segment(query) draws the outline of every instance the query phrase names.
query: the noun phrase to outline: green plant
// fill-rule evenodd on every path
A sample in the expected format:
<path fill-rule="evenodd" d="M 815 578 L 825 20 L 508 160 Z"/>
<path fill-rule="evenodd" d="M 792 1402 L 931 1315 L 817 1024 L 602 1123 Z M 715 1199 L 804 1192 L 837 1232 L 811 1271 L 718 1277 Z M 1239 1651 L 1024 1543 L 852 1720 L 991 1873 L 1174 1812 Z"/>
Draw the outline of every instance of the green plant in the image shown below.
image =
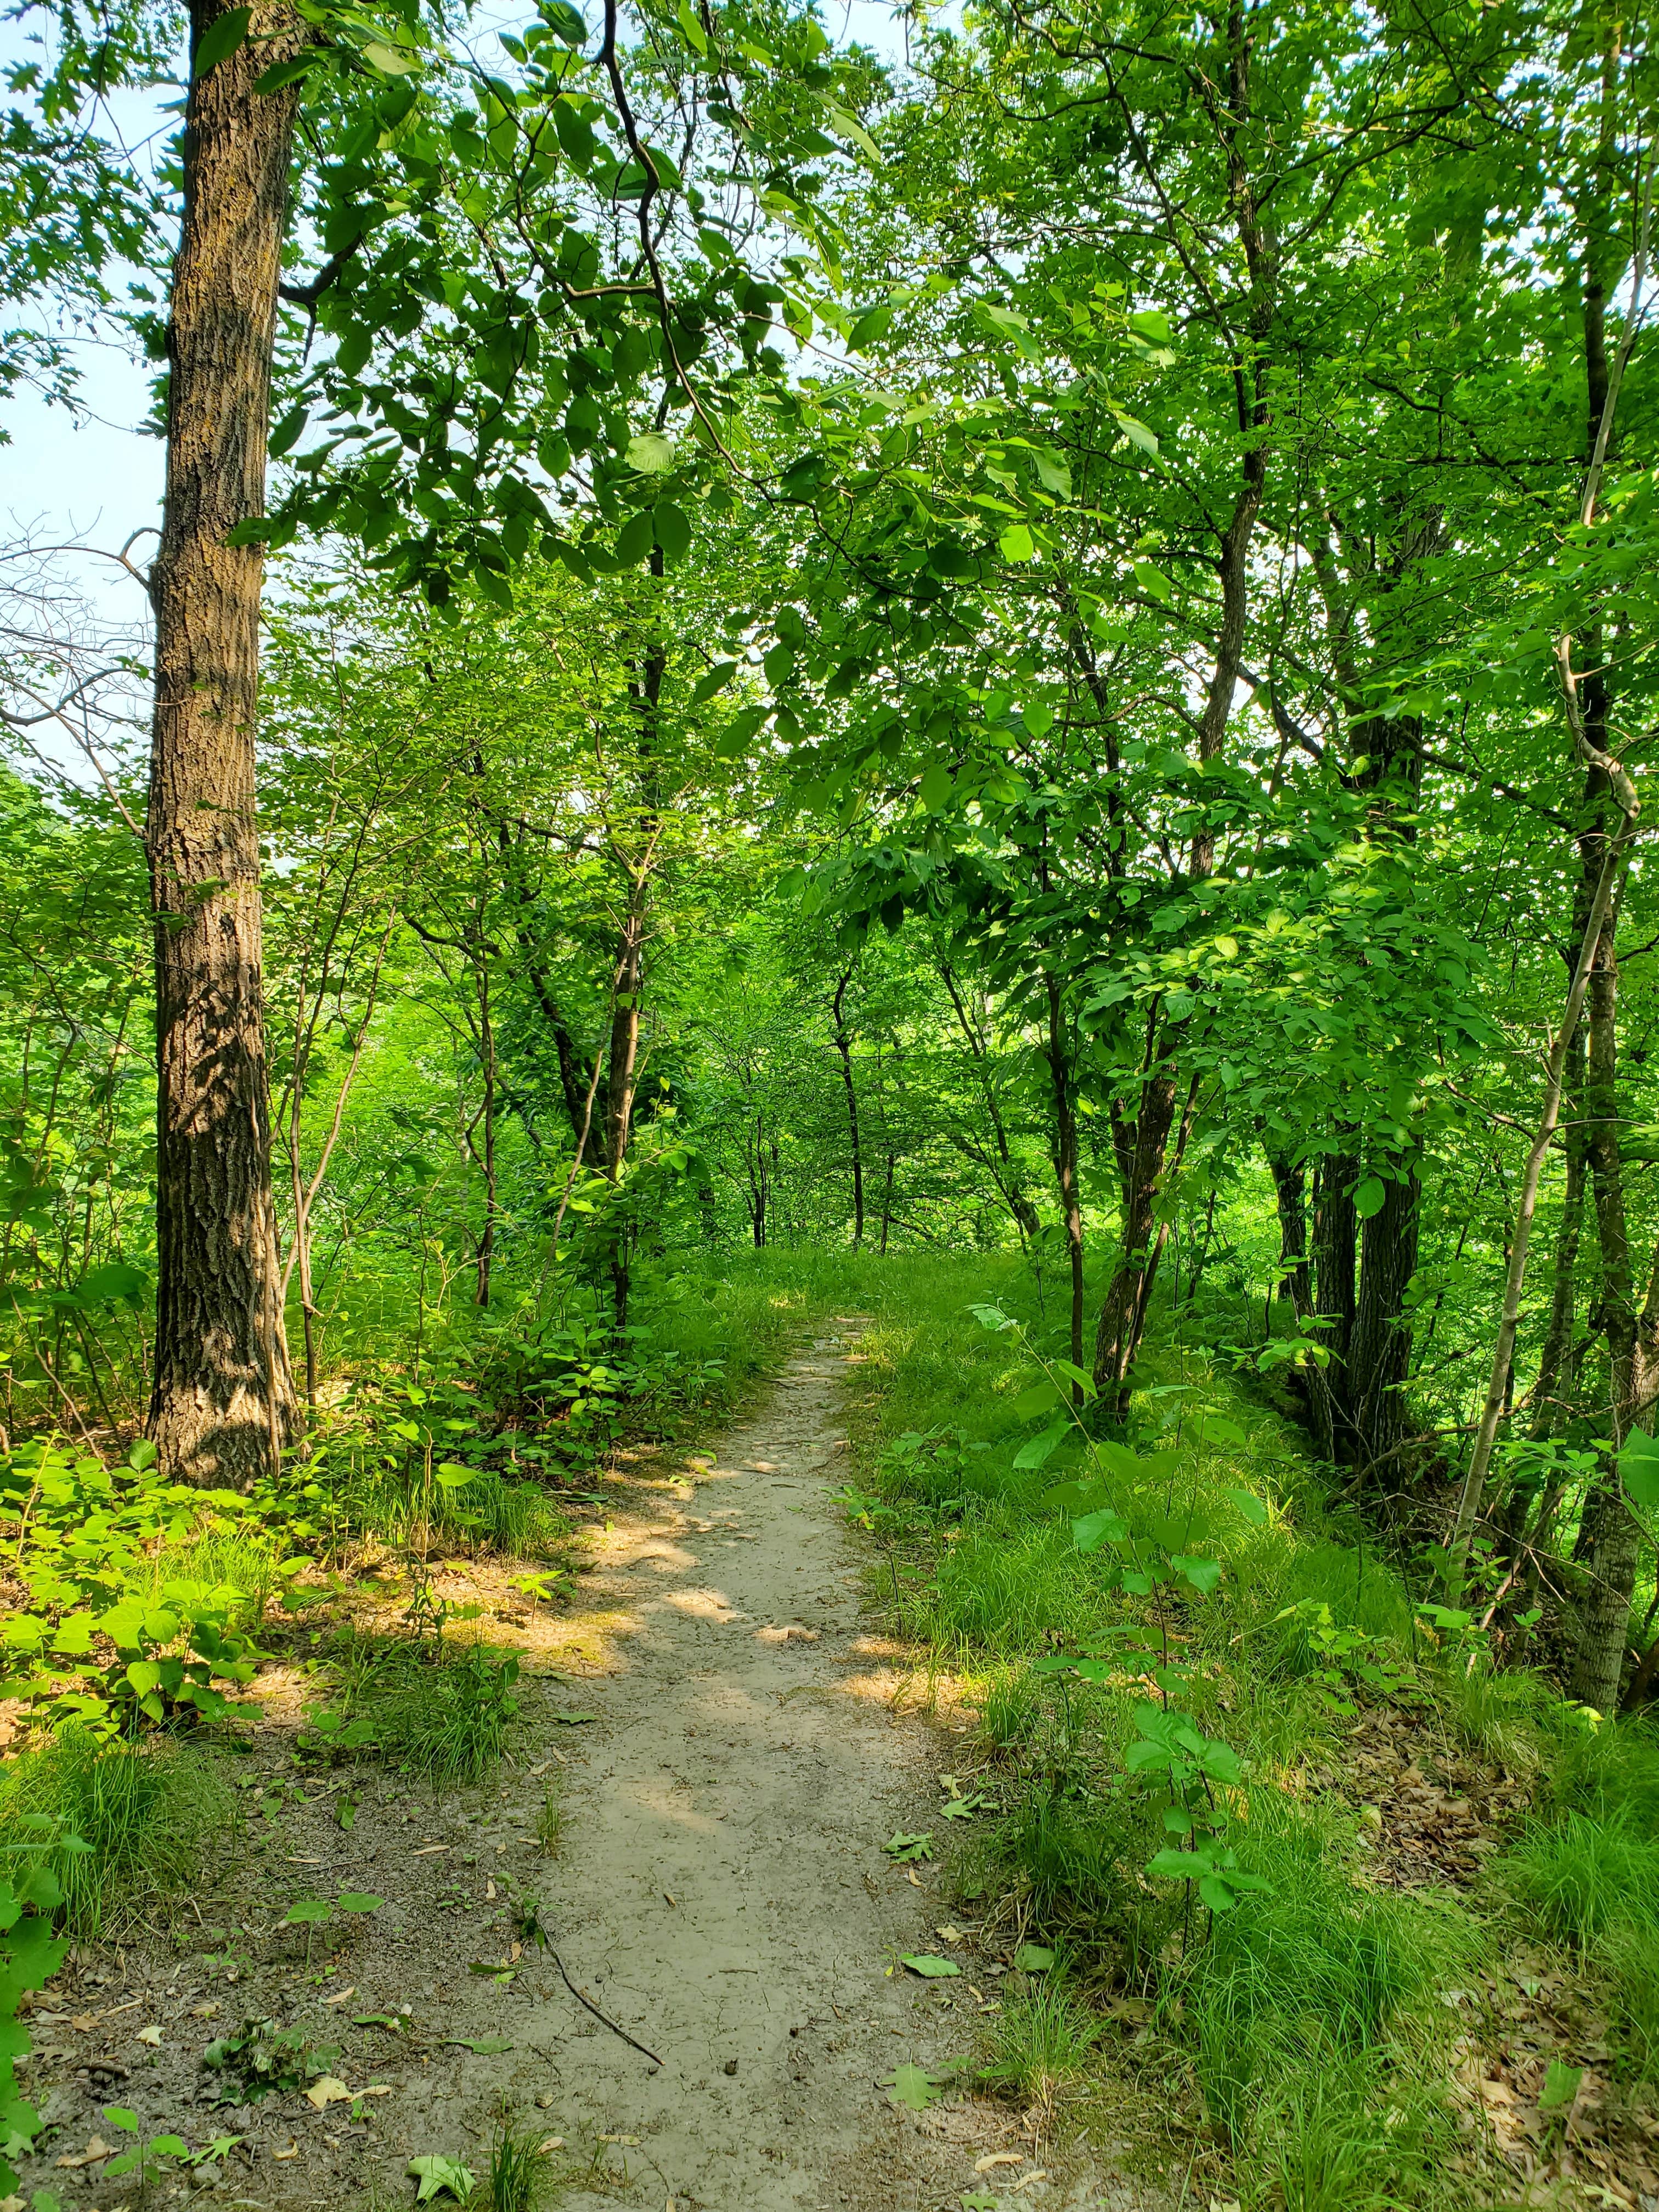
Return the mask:
<path fill-rule="evenodd" d="M 176 1718 L 222 1718 L 233 1709 L 219 1683 L 243 1684 L 252 1678 L 258 1653 L 242 1626 L 249 1600 L 240 1586 L 175 1577 L 156 1583 L 155 1553 L 186 1551 L 205 1534 L 234 1531 L 254 1510 L 240 1494 L 155 1480 L 152 1444 L 135 1443 L 125 1467 L 114 1470 L 53 1432 L 21 1443 L 0 1468 L 15 1530 L 14 1571 L 26 1583 L 28 1602 L 9 1615 L 0 1641 L 27 1673 L 11 1674 L 0 1687 L 26 1703 L 55 1729 L 72 1721 L 102 1734 L 131 1733 Z"/>
<path fill-rule="evenodd" d="M 1052 2104 L 1057 2092 L 1082 2075 L 1103 2030 L 1060 1973 L 1031 1977 L 1026 1990 L 1006 1998 L 991 2031 L 988 2051 L 979 2076 L 988 2086 L 1043 2106 Z"/>
<path fill-rule="evenodd" d="M 189 2145 L 175 2133 L 165 2133 L 151 2136 L 145 2134 L 137 2113 L 125 2107 L 106 2107 L 102 2117 L 118 2131 L 137 2136 L 136 2147 L 111 2159 L 103 2169 L 107 2177 L 137 2173 L 140 2203 L 146 2200 L 152 2177 L 164 2169 L 162 2162 L 180 2163 L 190 2161 Z"/>
<path fill-rule="evenodd" d="M 21 1996 L 41 1989 L 64 1960 L 68 1943 L 54 1934 L 54 1917 L 64 1895 L 51 1860 L 84 1853 L 87 1847 L 47 1815 L 38 1811 L 19 1816 L 13 1834 L 0 1849 L 5 1871 L 0 1877 L 0 2186 L 15 2191 L 18 2182 L 9 2160 L 31 2144 L 43 2124 L 39 2112 L 21 2094 L 16 2078 L 16 2061 L 31 2049 L 29 2033 L 18 2017 Z"/>
<path fill-rule="evenodd" d="M 562 1811 L 559 1792 L 555 1784 L 544 1783 L 543 1798 L 537 1817 L 536 1836 L 542 1852 L 549 1857 L 557 1857 L 562 1832 Z"/>
<path fill-rule="evenodd" d="M 1606 1818 L 1570 1810 L 1554 1823 L 1530 1826 L 1494 1868 L 1497 1879 L 1526 1905 L 1545 1932 L 1583 1951 L 1614 1927 L 1625 1926 L 1643 1936 L 1659 1936 L 1659 1838 L 1640 1832 L 1622 1808 Z"/>
<path fill-rule="evenodd" d="M 306 1956 L 308 1964 L 314 1928 L 331 1923 L 337 1911 L 349 1916 L 370 1915 L 379 1911 L 386 1900 L 368 1893 L 340 1893 L 332 1904 L 319 1899 L 299 1899 L 289 1905 L 281 1926 L 303 1926 L 306 1929 Z"/>
<path fill-rule="evenodd" d="M 505 2123 L 491 2144 L 482 2189 L 482 2201 L 486 2212 L 536 2212 L 550 2178 L 551 2155 L 539 2130 L 522 2130 Z"/>
<path fill-rule="evenodd" d="M 257 2104 L 270 2094 L 304 2089 L 309 2080 L 329 2072 L 340 2054 L 337 2047 L 313 2045 L 305 2030 L 298 2026 L 284 2029 L 269 2019 L 246 2019 L 236 2033 L 210 2041 L 202 2056 L 204 2066 L 232 2077 L 219 2102 Z"/>
<path fill-rule="evenodd" d="M 0 1838 L 9 1849 L 30 1841 L 42 1816 L 49 1821 L 53 1838 L 46 1854 L 61 1888 L 65 1930 L 76 1941 L 94 1941 L 128 1911 L 143 1909 L 152 1899 L 179 1896 L 198 1874 L 208 1851 L 234 1820 L 233 1797 L 214 1759 L 196 1747 L 156 1737 L 139 1742 L 105 1738 L 74 1725 L 40 1749 L 24 1753 L 0 1771 Z"/>
<path fill-rule="evenodd" d="M 457 1786 L 478 1781 L 500 1758 L 520 1705 L 512 1692 L 520 1668 L 515 1657 L 491 1660 L 481 1646 L 406 1668 L 372 1714 L 386 1759 L 440 1786 Z"/>

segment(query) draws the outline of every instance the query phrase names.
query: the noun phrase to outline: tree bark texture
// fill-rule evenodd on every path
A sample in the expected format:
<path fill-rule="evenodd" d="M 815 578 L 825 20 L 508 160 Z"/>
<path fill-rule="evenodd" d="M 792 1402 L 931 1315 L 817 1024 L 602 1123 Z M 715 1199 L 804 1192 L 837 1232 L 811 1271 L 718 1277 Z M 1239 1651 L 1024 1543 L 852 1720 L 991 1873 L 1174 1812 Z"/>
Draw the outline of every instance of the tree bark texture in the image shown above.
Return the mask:
<path fill-rule="evenodd" d="M 167 1474 L 194 1482 L 246 1487 L 270 1465 L 293 1425 L 294 1395 L 283 1334 L 270 1172 L 254 763 L 263 556 L 258 547 L 226 544 L 234 526 L 264 512 L 270 381 L 295 94 L 257 94 L 257 76 L 300 44 L 286 9 L 255 9 L 254 33 L 276 32 L 275 43 L 246 44 L 192 83 L 185 114 L 183 222 L 171 296 L 166 506 L 151 586 L 155 622 L 155 690 L 147 842 L 155 921 L 158 1273 L 155 1369 L 149 1427 Z M 194 0 L 191 53 L 222 9 L 215 0 Z"/>

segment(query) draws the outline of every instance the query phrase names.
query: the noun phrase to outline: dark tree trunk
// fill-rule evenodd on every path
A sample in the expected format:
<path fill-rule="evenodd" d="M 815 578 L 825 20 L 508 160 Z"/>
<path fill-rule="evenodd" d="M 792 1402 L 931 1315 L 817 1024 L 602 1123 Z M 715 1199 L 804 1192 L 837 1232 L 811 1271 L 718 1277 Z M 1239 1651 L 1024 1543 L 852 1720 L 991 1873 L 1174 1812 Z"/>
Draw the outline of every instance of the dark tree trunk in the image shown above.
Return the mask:
<path fill-rule="evenodd" d="M 1167 1057 L 1143 1082 L 1136 1120 L 1123 1126 L 1118 1154 L 1121 1187 L 1121 1257 L 1097 1322 L 1092 1373 L 1107 1411 L 1118 1420 L 1127 1414 L 1130 1376 L 1148 1311 L 1158 1261 L 1153 1227 L 1169 1139 L 1175 1118 L 1176 1083 Z"/>
<path fill-rule="evenodd" d="M 495 1153 L 495 1100 L 497 1072 L 494 1024 L 490 1000 L 490 975 L 487 960 L 481 964 L 479 972 L 481 1052 L 483 1064 L 484 1091 L 482 1110 L 483 1146 L 482 1159 L 485 1187 L 485 1221 L 477 1248 L 476 1304 L 487 1308 L 490 1300 L 491 1273 L 496 1232 L 498 1202 Z"/>
<path fill-rule="evenodd" d="M 854 973 L 850 967 L 839 978 L 833 1002 L 836 1043 L 841 1061 L 849 1125 L 854 1215 L 854 1249 L 860 1249 L 864 1233 L 865 1194 L 857 1095 L 853 1070 L 849 1036 L 843 1018 L 844 994 Z"/>
<path fill-rule="evenodd" d="M 1311 1264 L 1310 1260 L 1306 1164 L 1291 1153 L 1270 1151 L 1266 1154 L 1274 1182 L 1280 1238 L 1279 1296 L 1290 1299 L 1298 1318 L 1311 1310 Z"/>
<path fill-rule="evenodd" d="M 1363 1472 L 1383 1463 L 1378 1480 L 1392 1488 L 1398 1476 L 1397 1450 L 1407 1432 L 1405 1388 L 1411 1365 L 1412 1340 L 1404 1300 L 1418 1259 L 1420 1183 L 1414 1169 L 1399 1162 L 1400 1176 L 1385 1181 L 1383 1204 L 1363 1224 L 1359 1284 L 1348 1358 L 1349 1397 L 1354 1427 L 1354 1457 Z"/>
<path fill-rule="evenodd" d="M 1309 1369 L 1309 1409 L 1322 1451 L 1333 1461 L 1349 1455 L 1352 1430 L 1347 1364 L 1357 1305 L 1357 1252 L 1358 1225 L 1353 1199 L 1359 1164 L 1354 1152 L 1340 1150 L 1322 1155 L 1315 1172 L 1312 1251 L 1315 1310 L 1320 1320 L 1316 1340 L 1328 1349 L 1328 1364 Z"/>
<path fill-rule="evenodd" d="M 255 78 L 300 44 L 287 10 L 258 9 L 252 28 L 275 40 L 244 46 L 192 83 L 185 112 L 183 220 L 171 295 L 166 507 L 152 585 L 155 623 L 155 695 L 147 837 L 156 938 L 158 1317 L 149 1431 L 169 1476 L 246 1488 L 274 1463 L 295 1419 L 294 1394 L 283 1335 L 270 1160 L 254 760 L 263 556 L 258 547 L 226 544 L 235 526 L 264 512 L 270 380 L 296 94 L 257 94 Z M 213 0 L 191 6 L 191 53 L 223 9 Z"/>

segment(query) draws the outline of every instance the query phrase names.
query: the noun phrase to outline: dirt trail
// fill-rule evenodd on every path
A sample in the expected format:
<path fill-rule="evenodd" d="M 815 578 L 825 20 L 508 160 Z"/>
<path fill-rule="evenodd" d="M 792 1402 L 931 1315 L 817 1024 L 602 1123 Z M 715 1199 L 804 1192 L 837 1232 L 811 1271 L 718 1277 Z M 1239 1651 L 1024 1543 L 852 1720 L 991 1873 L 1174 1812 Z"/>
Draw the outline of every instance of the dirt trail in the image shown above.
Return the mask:
<path fill-rule="evenodd" d="M 991 2178 L 1003 2188 L 1040 2168 L 1019 2150 L 1012 2116 L 985 2103 L 897 2112 L 878 2085 L 902 2062 L 929 2065 L 972 2049 L 976 1986 L 996 1987 L 965 1950 L 961 1979 L 929 1985 L 888 1967 L 898 1951 L 948 1951 L 931 1869 L 913 1882 L 880 1849 L 896 1827 L 933 1825 L 939 1746 L 926 1723 L 894 1721 L 892 1664 L 860 1618 L 860 1557 L 829 1499 L 843 1465 L 840 1402 L 857 1323 L 796 1357 L 752 1417 L 727 1434 L 683 1503 L 651 1494 L 615 1518 L 599 1552 L 596 1615 L 568 1625 L 575 1643 L 604 1641 L 612 1673 L 594 1697 L 603 1731 L 571 1759 L 564 1793 L 567 1843 L 544 1903 L 571 1979 L 663 2063 L 659 2069 L 585 2013 L 556 1982 L 516 2034 L 542 2058 L 540 2104 L 572 2150 L 592 2148 L 597 2169 L 560 2195 L 571 2212 L 625 2205 L 685 2212 L 884 2211 L 949 2204 L 986 2184 L 976 2159 L 1003 2151 Z M 1009 2205 L 1100 2202 L 1053 2163 Z"/>
<path fill-rule="evenodd" d="M 860 1324 L 848 1318 L 800 1353 L 713 1455 L 647 1448 L 622 1456 L 576 1609 L 527 1619 L 509 1581 L 455 1564 L 446 1594 L 482 1598 L 521 1650 L 523 1720 L 514 1759 L 479 1791 L 438 1801 L 398 1778 L 295 1777 L 292 1741 L 310 1692 L 303 1668 L 270 1669 L 245 1765 L 265 1795 L 246 1844 L 191 1899 L 195 1942 L 90 1952 L 64 1972 L 37 2009 L 34 2083 L 50 2122 L 31 2180 L 105 2212 L 129 2212 L 131 2185 L 104 2172 L 103 2106 L 118 2091 L 147 2131 L 237 2136 L 234 2152 L 197 2169 L 195 2189 L 252 2212 L 408 2205 L 410 2156 L 453 2156 L 479 2172 L 504 2112 L 562 2142 L 552 2164 L 559 2212 L 958 2212 L 962 2205 L 1146 2212 L 1146 2197 L 1083 2170 L 1007 2106 L 957 2096 L 922 2112 L 895 2108 L 881 2084 L 898 2068 L 969 2057 L 1004 1967 L 942 1904 L 937 1868 L 897 1866 L 881 1848 L 896 1829 L 941 1831 L 939 1779 L 960 1723 L 893 1712 L 908 1669 L 860 1607 L 869 1554 L 830 1502 L 847 1461 L 839 1425 Z M 325 2051 L 336 2081 L 238 2106 L 229 2078 L 204 2063 L 207 2043 L 242 2021 L 273 2017 Z M 332 1929 L 326 1959 L 280 1924 L 290 1898 L 385 1892 L 382 1911 Z M 571 1983 L 654 2060 L 583 2008 L 549 1956 L 513 1937 L 532 1896 Z M 542 1791 L 557 1775 L 563 1828 L 556 1858 L 537 1849 Z M 927 1982 L 893 1965 L 900 1951 L 951 1954 L 960 1975 Z"/>

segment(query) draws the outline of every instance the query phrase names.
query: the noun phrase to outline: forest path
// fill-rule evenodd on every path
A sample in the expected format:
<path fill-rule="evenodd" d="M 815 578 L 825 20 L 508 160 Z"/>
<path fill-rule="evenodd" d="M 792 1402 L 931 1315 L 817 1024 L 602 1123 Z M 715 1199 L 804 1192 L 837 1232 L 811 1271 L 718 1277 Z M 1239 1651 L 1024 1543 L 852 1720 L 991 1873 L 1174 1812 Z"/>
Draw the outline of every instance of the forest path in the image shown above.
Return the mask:
<path fill-rule="evenodd" d="M 938 1803 L 936 1728 L 890 1710 L 898 1676 L 890 1649 L 860 1620 L 861 1551 L 829 1499 L 845 1463 L 840 1396 L 855 1361 L 859 1320 L 848 1316 L 793 1359 L 750 1418 L 723 1436 L 714 1454 L 643 1455 L 623 1475 L 582 1610 L 562 1620 L 561 1642 L 590 1659 L 574 1704 L 599 1711 L 592 1735 L 550 1725 L 532 1759 L 564 1755 L 562 1856 L 540 1879 L 542 1912 L 571 1982 L 662 2063 L 658 2067 L 586 2011 L 550 1972 L 529 2013 L 510 2001 L 519 2064 L 509 2087 L 564 2139 L 557 2204 L 575 2212 L 623 2206 L 670 2212 L 921 2212 L 979 2191 L 983 2204 L 1096 2206 L 1102 2191 L 1035 2147 L 1009 2109 L 957 2101 L 921 2114 L 896 2109 L 878 2084 L 902 2062 L 928 2066 L 971 2053 L 980 1999 L 996 1987 L 964 1945 L 961 1978 L 929 1983 L 890 1968 L 898 1951 L 949 1951 L 933 1869 L 896 1867 L 881 1848 L 897 1827 L 928 1826 Z"/>

